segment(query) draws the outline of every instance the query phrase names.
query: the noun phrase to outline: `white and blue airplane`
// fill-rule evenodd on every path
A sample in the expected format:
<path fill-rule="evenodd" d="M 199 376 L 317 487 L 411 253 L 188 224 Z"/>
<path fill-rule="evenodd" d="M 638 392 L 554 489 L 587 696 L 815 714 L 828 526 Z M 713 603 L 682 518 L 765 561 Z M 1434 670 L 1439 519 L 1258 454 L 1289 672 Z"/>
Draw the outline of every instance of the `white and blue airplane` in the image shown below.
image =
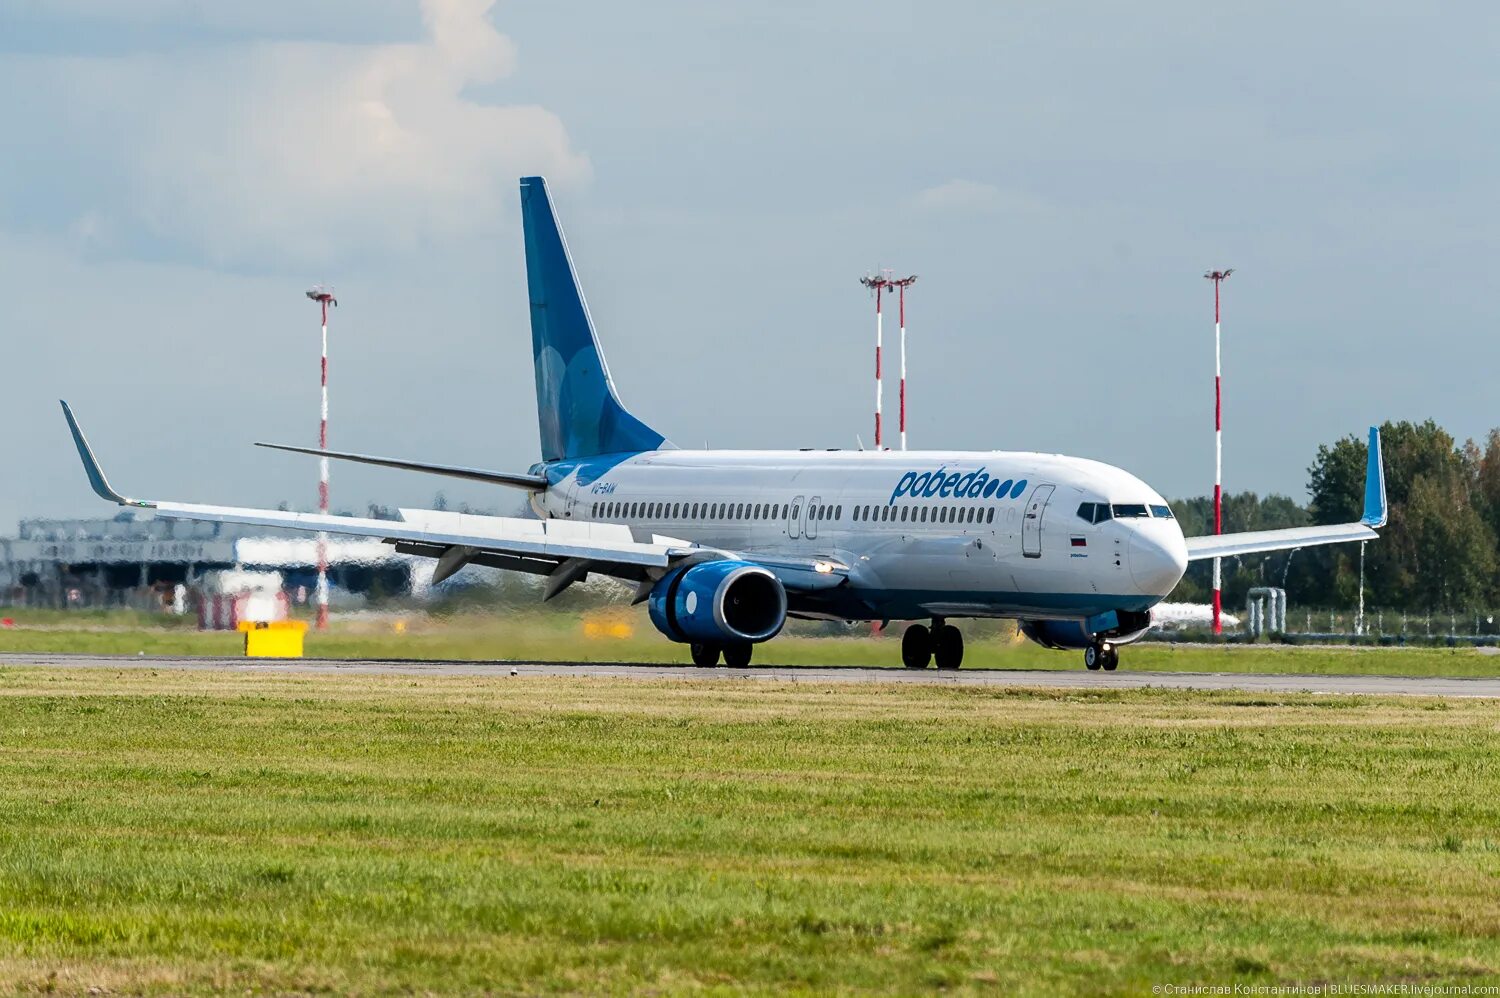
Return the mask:
<path fill-rule="evenodd" d="M 689 645 L 696 665 L 747 666 L 754 646 L 778 635 L 788 617 L 853 621 L 913 621 L 901 639 L 903 663 L 909 668 L 958 668 L 965 648 L 955 618 L 1013 618 L 1028 637 L 1050 648 L 1082 650 L 1087 668 L 1115 669 L 1119 646 L 1140 638 L 1151 623 L 1151 608 L 1175 588 L 1189 561 L 1376 538 L 1387 517 L 1379 434 L 1371 428 L 1364 514 L 1358 523 L 1185 538 L 1162 495 L 1125 470 L 1092 460 L 1042 453 L 998 451 L 681 450 L 625 408 L 616 393 L 543 179 L 531 176 L 520 183 L 542 461 L 521 474 L 270 444 L 279 449 L 484 482 L 526 492 L 538 520 L 403 508 L 399 521 L 125 498 L 110 486 L 66 402 L 62 405 L 91 486 L 104 499 L 169 517 L 382 538 L 399 552 L 436 558 L 435 582 L 473 564 L 545 575 L 544 600 L 594 572 L 633 584 L 654 625 L 671 640 Z"/>

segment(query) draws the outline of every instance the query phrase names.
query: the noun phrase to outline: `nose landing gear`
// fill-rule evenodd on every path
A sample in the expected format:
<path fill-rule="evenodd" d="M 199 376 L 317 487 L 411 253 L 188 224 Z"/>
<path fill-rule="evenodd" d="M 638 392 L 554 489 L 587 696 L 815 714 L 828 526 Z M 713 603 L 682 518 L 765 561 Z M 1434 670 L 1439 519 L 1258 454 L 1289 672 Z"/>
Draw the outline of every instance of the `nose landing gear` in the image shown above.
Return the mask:
<path fill-rule="evenodd" d="M 933 660 L 939 670 L 956 670 L 961 667 L 964 651 L 963 633 L 956 627 L 948 624 L 941 618 L 934 618 L 932 628 L 919 624 L 913 624 L 904 632 L 902 640 L 902 660 L 905 667 L 913 669 L 925 669 Z"/>
<path fill-rule="evenodd" d="M 1102 669 L 1106 671 L 1113 671 L 1118 667 L 1119 658 L 1117 649 L 1105 641 L 1097 641 L 1084 648 L 1084 661 L 1086 668 L 1092 671 Z"/>

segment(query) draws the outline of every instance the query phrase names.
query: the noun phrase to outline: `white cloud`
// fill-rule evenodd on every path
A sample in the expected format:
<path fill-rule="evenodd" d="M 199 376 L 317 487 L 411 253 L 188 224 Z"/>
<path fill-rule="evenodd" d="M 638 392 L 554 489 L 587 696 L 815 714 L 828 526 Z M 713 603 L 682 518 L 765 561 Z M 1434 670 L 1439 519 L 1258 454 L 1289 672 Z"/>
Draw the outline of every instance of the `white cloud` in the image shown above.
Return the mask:
<path fill-rule="evenodd" d="M 920 210 L 932 212 L 962 212 L 990 214 L 1037 211 L 1043 206 L 1040 200 L 1024 193 L 1003 191 L 995 186 L 963 179 L 954 179 L 942 184 L 922 190 L 913 199 L 914 206 Z"/>
<path fill-rule="evenodd" d="M 555 114 L 538 106 L 485 103 L 471 92 L 514 72 L 516 47 L 488 19 L 493 0 L 420 0 L 425 40 L 410 44 L 353 45 L 276 41 L 120 57 L 31 59 L 27 70 L 6 75 L 28 81 L 37 100 L 58 99 L 64 120 L 62 161 L 93 163 L 112 192 L 93 204 L 85 193 L 70 190 L 72 214 L 90 219 L 89 230 L 128 238 L 132 229 L 193 248 L 221 261 L 260 260 L 329 261 L 348 251 L 400 251 L 497 229 L 515 200 L 515 178 L 526 173 L 545 173 L 563 185 L 585 179 L 589 169 Z"/>

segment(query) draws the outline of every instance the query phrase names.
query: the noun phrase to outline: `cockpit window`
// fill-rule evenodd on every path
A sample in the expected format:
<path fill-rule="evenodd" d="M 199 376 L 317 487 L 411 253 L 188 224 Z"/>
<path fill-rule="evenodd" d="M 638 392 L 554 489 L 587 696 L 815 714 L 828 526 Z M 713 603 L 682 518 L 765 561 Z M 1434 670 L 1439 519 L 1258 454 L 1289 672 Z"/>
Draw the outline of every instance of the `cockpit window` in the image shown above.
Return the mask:
<path fill-rule="evenodd" d="M 1085 502 L 1080 505 L 1077 513 L 1078 517 L 1090 523 L 1097 524 L 1111 519 L 1111 509 L 1109 504 L 1105 503 Z"/>
<path fill-rule="evenodd" d="M 1145 518 L 1149 516 L 1146 504 L 1113 504 L 1112 509 L 1114 518 Z"/>
<path fill-rule="evenodd" d="M 1173 514 L 1169 507 L 1165 505 L 1151 505 L 1151 511 L 1152 515 L 1157 518 L 1174 519 Z"/>

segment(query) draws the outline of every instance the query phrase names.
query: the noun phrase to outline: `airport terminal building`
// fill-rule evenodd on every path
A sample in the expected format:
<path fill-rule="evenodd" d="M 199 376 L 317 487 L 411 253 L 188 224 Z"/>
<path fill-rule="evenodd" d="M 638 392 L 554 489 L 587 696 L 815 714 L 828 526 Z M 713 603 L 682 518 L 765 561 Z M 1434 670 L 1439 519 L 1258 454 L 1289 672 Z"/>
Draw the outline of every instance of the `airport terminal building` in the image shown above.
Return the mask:
<path fill-rule="evenodd" d="M 109 519 L 23 519 L 15 539 L 0 539 L 0 587 L 7 605 L 61 608 L 124 607 L 158 610 L 214 590 L 227 573 L 277 573 L 281 587 L 294 603 L 307 598 L 316 582 L 316 538 L 306 533 L 240 525 L 157 519 L 145 511 L 125 510 Z M 401 555 L 378 539 L 328 538 L 329 574 L 334 603 L 357 604 L 368 598 L 424 590 L 432 572 L 422 559 Z"/>

